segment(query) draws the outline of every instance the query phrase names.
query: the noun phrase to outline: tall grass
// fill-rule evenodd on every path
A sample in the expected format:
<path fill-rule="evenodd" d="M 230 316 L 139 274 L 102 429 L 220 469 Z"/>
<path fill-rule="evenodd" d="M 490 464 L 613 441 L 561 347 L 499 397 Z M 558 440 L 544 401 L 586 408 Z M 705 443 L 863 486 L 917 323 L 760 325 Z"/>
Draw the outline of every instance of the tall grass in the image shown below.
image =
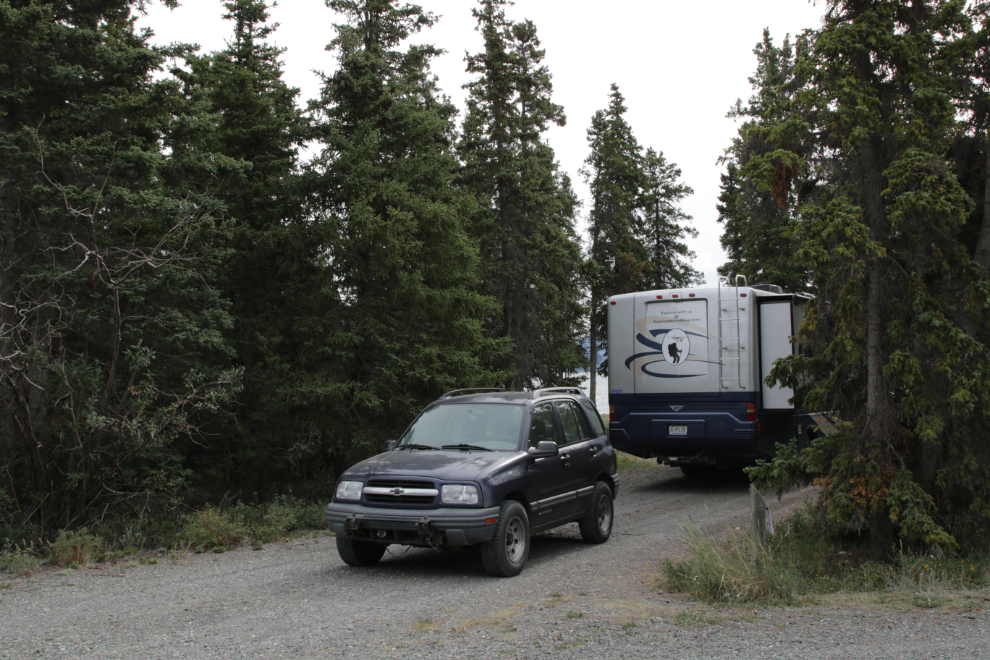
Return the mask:
<path fill-rule="evenodd" d="M 783 567 L 772 549 L 768 548 L 753 555 L 748 534 L 735 535 L 726 541 L 720 541 L 705 534 L 694 525 L 689 523 L 684 526 L 688 537 L 689 559 L 676 563 L 666 560 L 663 566 L 663 572 L 668 588 L 689 593 L 697 599 L 712 602 L 741 602 L 792 601 L 799 590 L 794 575 Z"/>
<path fill-rule="evenodd" d="M 668 589 L 684 592 L 699 600 L 715 603 L 733 603 L 752 602 L 790 604 L 812 595 L 835 593 L 894 593 L 910 598 L 919 606 L 939 605 L 953 591 L 990 586 L 990 553 L 984 548 L 953 557 L 902 551 L 889 564 L 869 560 L 864 538 L 848 537 L 831 532 L 811 505 L 778 525 L 776 534 L 768 537 L 767 547 L 753 553 L 748 534 L 734 534 L 723 540 L 706 534 L 690 523 L 685 525 L 688 541 L 688 557 L 680 562 L 665 561 L 661 568 L 661 579 Z"/>

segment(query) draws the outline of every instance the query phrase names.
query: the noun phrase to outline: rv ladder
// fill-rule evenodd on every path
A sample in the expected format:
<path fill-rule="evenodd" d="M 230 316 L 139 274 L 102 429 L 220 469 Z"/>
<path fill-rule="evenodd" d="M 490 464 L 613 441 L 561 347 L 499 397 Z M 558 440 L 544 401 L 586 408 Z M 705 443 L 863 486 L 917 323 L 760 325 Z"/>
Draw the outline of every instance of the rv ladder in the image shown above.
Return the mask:
<path fill-rule="evenodd" d="M 737 382 L 740 388 L 746 387 L 742 378 L 741 361 L 741 351 L 745 348 L 741 342 L 741 331 L 740 314 L 745 308 L 740 306 L 739 283 L 741 277 L 745 288 L 748 284 L 744 275 L 735 275 L 735 293 L 734 298 L 723 298 L 721 294 L 722 290 L 721 281 L 718 287 L 718 331 L 720 388 L 730 388 L 728 383 Z M 734 323 L 734 337 L 723 337 L 723 323 L 729 323 L 728 331 L 733 330 L 732 324 Z M 732 366 L 728 363 L 735 363 L 735 376 L 728 375 L 727 367 Z M 728 353 L 734 352 L 737 357 L 724 357 Z"/>

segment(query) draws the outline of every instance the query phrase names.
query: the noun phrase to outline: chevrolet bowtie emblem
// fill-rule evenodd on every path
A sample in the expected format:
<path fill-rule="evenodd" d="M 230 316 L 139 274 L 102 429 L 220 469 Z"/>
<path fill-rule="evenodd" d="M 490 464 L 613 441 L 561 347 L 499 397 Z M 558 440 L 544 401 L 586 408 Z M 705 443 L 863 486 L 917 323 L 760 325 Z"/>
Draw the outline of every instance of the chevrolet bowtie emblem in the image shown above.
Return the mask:
<path fill-rule="evenodd" d="M 405 493 L 404 489 L 398 487 L 391 489 L 391 493 L 396 496 L 401 495 Z"/>
<path fill-rule="evenodd" d="M 675 411 L 679 411 L 685 406 L 681 405 L 671 405 L 670 408 Z"/>

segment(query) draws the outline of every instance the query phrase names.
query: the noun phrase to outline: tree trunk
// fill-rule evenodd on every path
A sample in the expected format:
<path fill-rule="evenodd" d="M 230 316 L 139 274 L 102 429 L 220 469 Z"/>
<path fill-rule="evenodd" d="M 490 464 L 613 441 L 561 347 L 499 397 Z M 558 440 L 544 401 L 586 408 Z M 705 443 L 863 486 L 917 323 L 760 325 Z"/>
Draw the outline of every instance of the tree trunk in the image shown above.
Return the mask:
<path fill-rule="evenodd" d="M 987 139 L 985 162 L 984 189 L 984 200 L 983 217 L 974 255 L 974 260 L 985 268 L 990 269 L 990 134 L 988 134 Z"/>
<path fill-rule="evenodd" d="M 589 395 L 593 403 L 597 403 L 596 399 L 597 377 L 597 367 L 598 363 L 597 356 L 597 331 L 593 322 L 590 329 L 589 371 L 589 386 L 590 390 Z"/>
<path fill-rule="evenodd" d="M 890 460 L 889 441 L 893 434 L 894 417 L 887 386 L 883 374 L 885 358 L 883 349 L 885 300 L 883 288 L 884 264 L 880 257 L 870 255 L 867 269 L 866 336 L 867 402 L 862 434 L 865 443 L 879 443 L 881 467 L 886 467 Z M 886 225 L 882 196 L 884 168 L 880 161 L 879 152 L 883 146 L 878 137 L 870 137 L 862 144 L 860 183 L 864 214 L 869 231 L 869 239 L 877 245 L 883 245 Z M 872 559 L 880 561 L 888 558 L 893 541 L 893 530 L 887 502 L 873 501 L 870 521 L 870 551 Z"/>

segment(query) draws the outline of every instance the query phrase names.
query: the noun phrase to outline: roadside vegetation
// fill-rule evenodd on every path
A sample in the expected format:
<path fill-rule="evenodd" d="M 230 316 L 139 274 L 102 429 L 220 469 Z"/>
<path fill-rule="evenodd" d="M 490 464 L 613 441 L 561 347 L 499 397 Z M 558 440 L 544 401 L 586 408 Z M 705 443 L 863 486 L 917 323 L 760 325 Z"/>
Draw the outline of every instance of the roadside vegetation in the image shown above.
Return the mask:
<path fill-rule="evenodd" d="M 253 549 L 260 550 L 263 544 L 287 539 L 316 530 L 325 530 L 324 503 L 306 501 L 289 496 L 282 496 L 264 504 L 247 504 L 241 501 L 229 506 L 211 505 L 179 515 L 173 510 L 137 517 L 112 518 L 85 528 L 62 532 L 51 542 L 43 542 L 39 528 L 28 526 L 0 526 L 0 570 L 16 575 L 29 573 L 44 565 L 77 568 L 100 562 L 113 561 L 143 552 L 224 552 L 249 542 Z"/>
<path fill-rule="evenodd" d="M 649 459 L 644 459 L 628 454 L 618 452 L 617 463 L 618 472 L 623 472 L 657 467 L 657 460 Z"/>
<path fill-rule="evenodd" d="M 685 525 L 689 549 L 687 557 L 679 561 L 665 560 L 661 568 L 660 584 L 668 590 L 683 592 L 700 601 L 724 604 L 754 603 L 784 605 L 814 604 L 826 597 L 851 597 L 864 603 L 893 604 L 922 607 L 963 605 L 974 597 L 974 591 L 990 588 L 990 549 L 986 539 L 973 538 L 966 552 L 948 553 L 901 548 L 890 561 L 883 562 L 870 559 L 868 535 L 834 529 L 820 511 L 810 504 L 780 523 L 764 548 L 754 552 L 749 533 L 738 530 L 724 539 L 708 535 L 691 523 Z"/>

